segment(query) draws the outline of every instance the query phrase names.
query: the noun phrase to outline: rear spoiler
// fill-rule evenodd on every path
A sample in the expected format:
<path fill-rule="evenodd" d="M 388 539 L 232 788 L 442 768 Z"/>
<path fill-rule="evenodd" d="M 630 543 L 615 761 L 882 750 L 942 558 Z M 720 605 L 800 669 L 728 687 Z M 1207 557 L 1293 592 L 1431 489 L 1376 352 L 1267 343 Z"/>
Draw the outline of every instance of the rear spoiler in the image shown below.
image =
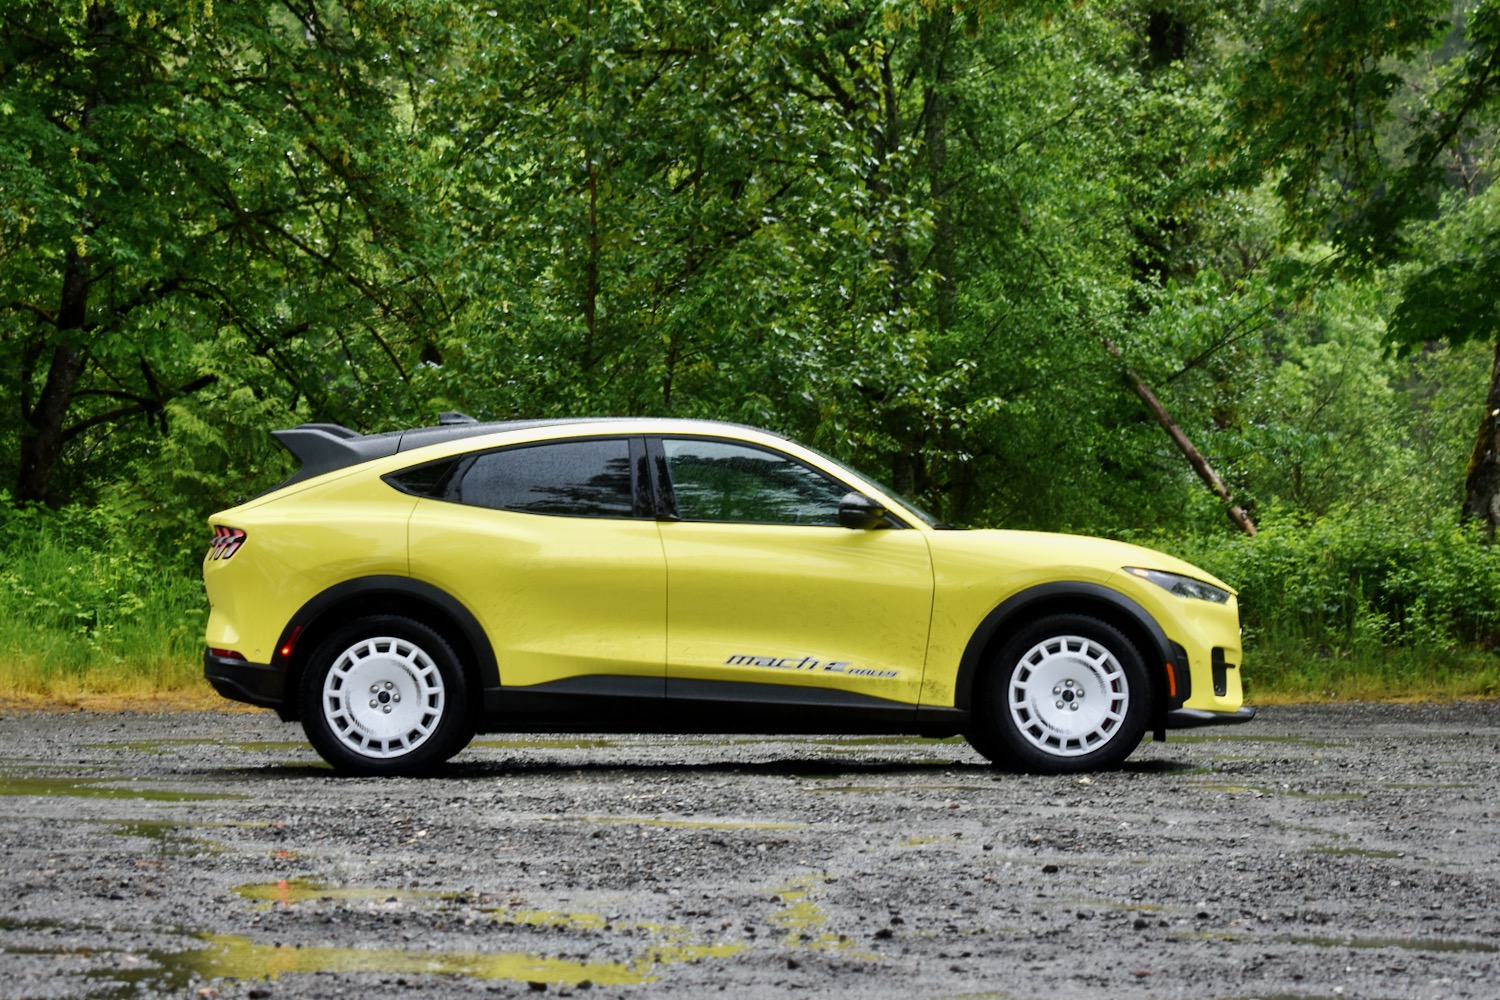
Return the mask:
<path fill-rule="evenodd" d="M 439 416 L 439 427 L 365 435 L 338 424 L 328 423 L 309 423 L 271 433 L 300 463 L 300 468 L 293 476 L 272 488 L 271 492 L 316 476 L 391 455 L 419 444 L 430 444 L 451 437 L 463 437 L 487 432 L 495 425 L 482 425 L 473 418 L 461 413 L 444 413 Z M 406 441 L 418 437 L 422 440 Z"/>
<path fill-rule="evenodd" d="M 328 423 L 310 423 L 272 432 L 273 436 L 299 460 L 300 467 L 294 475 L 261 494 L 265 495 L 314 477 L 415 448 L 447 441 L 539 426 L 586 422 L 591 418 L 537 419 L 482 423 L 463 413 L 443 412 L 437 426 L 365 435 L 338 424 Z"/>

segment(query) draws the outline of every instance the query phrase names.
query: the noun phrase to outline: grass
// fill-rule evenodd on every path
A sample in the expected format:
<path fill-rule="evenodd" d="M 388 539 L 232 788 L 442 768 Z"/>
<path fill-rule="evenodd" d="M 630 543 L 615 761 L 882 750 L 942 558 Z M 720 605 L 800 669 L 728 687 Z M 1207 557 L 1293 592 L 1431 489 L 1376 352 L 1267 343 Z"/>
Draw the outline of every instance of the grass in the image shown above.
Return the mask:
<path fill-rule="evenodd" d="M 40 648 L 20 649 L 14 643 L 14 631 L 0 630 L 7 640 L 0 643 L 0 710 L 20 709 L 120 711 L 253 710 L 219 697 L 202 678 L 201 639 L 184 636 L 176 625 L 165 635 L 153 637 L 145 630 L 125 630 L 118 642 L 102 648 L 85 634 L 45 637 Z M 1297 642 L 1248 649 L 1244 680 L 1248 703 L 1257 705 L 1357 701 L 1417 702 L 1500 698 L 1500 653 L 1483 650 L 1423 650 L 1398 647 L 1335 650 Z"/>
<path fill-rule="evenodd" d="M 1279 643 L 1262 643 L 1247 649 L 1245 683 L 1249 703 L 1276 704 L 1344 701 L 1443 701 L 1500 698 L 1500 651 L 1471 648 L 1426 648 L 1364 644 L 1340 649 L 1299 640 Z"/>
<path fill-rule="evenodd" d="M 74 705 L 99 697 L 147 702 L 168 693 L 177 698 L 202 687 L 202 637 L 208 611 L 202 585 L 185 555 L 180 566 L 165 565 L 149 548 L 132 544 L 130 532 L 121 531 L 101 512 L 70 508 L 59 511 L 0 508 L 0 703 Z"/>

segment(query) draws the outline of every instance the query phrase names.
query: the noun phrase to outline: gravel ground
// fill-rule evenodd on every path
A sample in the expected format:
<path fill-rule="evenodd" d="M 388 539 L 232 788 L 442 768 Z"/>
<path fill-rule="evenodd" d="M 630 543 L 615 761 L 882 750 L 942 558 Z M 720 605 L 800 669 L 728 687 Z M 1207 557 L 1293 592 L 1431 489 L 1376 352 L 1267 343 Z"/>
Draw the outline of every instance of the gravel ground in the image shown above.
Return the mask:
<path fill-rule="evenodd" d="M 1121 772 L 1045 779 L 996 774 L 962 743 L 904 739 L 481 738 L 437 778 L 340 781 L 323 768 L 295 729 L 266 714 L 14 714 L 1 717 L 0 997 L 269 997 L 663 996 L 1369 998 L 1500 997 L 1500 703 L 1266 708 L 1256 723 L 1144 745 Z"/>

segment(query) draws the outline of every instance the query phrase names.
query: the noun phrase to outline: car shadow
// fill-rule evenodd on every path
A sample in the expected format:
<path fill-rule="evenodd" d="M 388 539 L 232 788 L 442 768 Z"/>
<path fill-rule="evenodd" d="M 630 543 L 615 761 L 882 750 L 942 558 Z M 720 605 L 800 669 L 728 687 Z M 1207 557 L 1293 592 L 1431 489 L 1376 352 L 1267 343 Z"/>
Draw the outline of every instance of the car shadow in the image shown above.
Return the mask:
<path fill-rule="evenodd" d="M 454 760 L 424 773 L 402 777 L 428 781 L 469 781 L 521 776 L 670 774 L 743 776 L 750 775 L 812 779 L 854 778 L 883 775 L 931 775 L 939 772 L 991 780 L 1070 781 L 1099 775 L 1026 775 L 1003 770 L 981 760 L 963 761 L 940 758 L 929 760 L 851 760 L 845 756 L 798 757 L 755 761 L 714 760 L 697 762 L 671 761 L 609 760 L 607 751 L 601 751 L 601 760 Z M 219 775 L 270 780 L 330 779 L 339 776 L 325 764 L 285 763 L 214 771 Z M 1166 775 L 1191 772 L 1202 765 L 1185 761 L 1126 761 L 1114 774 Z M 398 778 L 346 778 L 341 780 L 402 780 Z"/>

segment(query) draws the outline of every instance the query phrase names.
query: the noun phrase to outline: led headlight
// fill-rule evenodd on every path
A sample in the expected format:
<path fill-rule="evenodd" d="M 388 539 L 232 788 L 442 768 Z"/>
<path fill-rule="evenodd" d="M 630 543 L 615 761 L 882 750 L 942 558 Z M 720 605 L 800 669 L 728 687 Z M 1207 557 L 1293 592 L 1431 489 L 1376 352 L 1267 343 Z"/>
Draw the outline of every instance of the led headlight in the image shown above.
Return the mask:
<path fill-rule="evenodd" d="M 1230 596 L 1229 592 L 1217 586 L 1186 576 L 1155 570 L 1127 567 L 1125 571 L 1140 578 L 1147 580 L 1178 596 L 1191 599 L 1198 599 L 1221 604 L 1226 602 Z"/>

